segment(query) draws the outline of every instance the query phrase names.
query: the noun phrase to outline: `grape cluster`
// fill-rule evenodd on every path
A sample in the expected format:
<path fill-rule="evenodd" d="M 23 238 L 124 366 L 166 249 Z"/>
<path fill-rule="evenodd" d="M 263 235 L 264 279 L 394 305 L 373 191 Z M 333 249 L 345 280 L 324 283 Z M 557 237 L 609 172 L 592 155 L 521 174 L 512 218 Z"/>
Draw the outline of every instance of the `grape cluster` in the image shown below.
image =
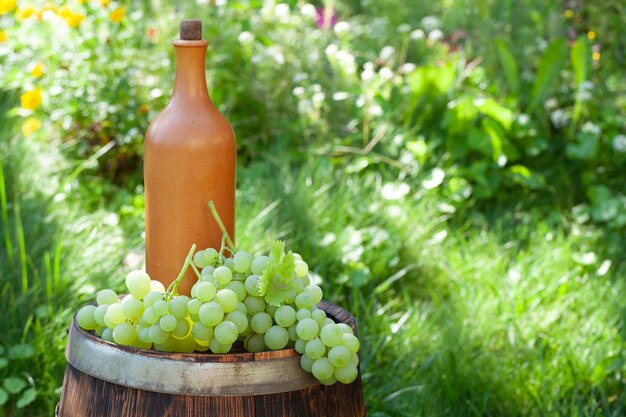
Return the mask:
<path fill-rule="evenodd" d="M 97 306 L 89 305 L 82 307 L 77 314 L 78 325 L 85 330 L 93 330 L 104 339 L 118 344 L 169 352 L 210 351 L 214 353 L 229 353 L 235 343 L 240 342 L 248 352 L 294 348 L 302 355 L 300 363 L 304 370 L 311 373 L 323 384 L 330 385 L 338 381 L 347 384 L 355 380 L 357 375 L 359 341 L 351 327 L 343 323 L 336 323 L 317 307 L 323 296 L 321 288 L 311 283 L 308 274 L 308 266 L 299 255 L 291 252 L 285 254 L 283 242 L 272 242 L 269 255 L 253 256 L 244 251 L 233 251 L 234 255 L 227 257 L 212 248 L 199 251 L 191 258 L 192 251 L 186 262 L 195 270 L 198 280 L 191 289 L 191 297 L 176 294 L 177 285 L 166 290 L 160 282 L 152 280 L 144 271 L 132 271 L 127 275 L 126 284 L 129 294 L 121 297 L 108 288 L 97 293 Z M 184 274 L 185 266 L 177 282 Z"/>

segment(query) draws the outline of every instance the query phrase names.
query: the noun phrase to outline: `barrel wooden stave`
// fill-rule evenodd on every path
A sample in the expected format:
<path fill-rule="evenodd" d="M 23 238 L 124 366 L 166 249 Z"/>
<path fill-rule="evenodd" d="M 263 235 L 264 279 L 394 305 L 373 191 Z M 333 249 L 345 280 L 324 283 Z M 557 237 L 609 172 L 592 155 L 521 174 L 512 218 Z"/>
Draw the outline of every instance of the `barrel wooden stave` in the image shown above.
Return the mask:
<path fill-rule="evenodd" d="M 211 417 L 216 416 L 255 417 L 362 417 L 366 415 L 362 393 L 360 373 L 356 380 L 348 385 L 339 383 L 329 386 L 318 384 L 299 389 L 289 390 L 285 392 L 261 395 L 221 396 L 198 396 L 161 393 L 129 387 L 95 378 L 67 363 L 62 394 L 56 417 L 150 417 L 154 416 L 171 417 Z M 171 354 L 143 350 L 137 354 L 194 362 L 203 362 L 268 361 L 294 356 L 293 348 L 280 351 L 218 355 L 204 353 L 188 354 Z M 319 305 L 333 320 L 348 324 L 357 332 L 355 318 L 349 313 L 335 305 L 323 301 Z"/>

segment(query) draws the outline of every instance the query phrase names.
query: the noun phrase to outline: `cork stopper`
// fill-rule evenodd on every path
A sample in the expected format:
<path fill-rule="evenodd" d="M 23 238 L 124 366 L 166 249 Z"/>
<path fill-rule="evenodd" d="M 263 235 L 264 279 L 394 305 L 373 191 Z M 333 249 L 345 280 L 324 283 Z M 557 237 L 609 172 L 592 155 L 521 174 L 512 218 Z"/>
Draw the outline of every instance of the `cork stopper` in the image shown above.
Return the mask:
<path fill-rule="evenodd" d="M 180 25 L 180 40 L 202 40 L 202 24 L 201 20 L 197 20 L 193 19 L 194 20 L 183 20 Z"/>

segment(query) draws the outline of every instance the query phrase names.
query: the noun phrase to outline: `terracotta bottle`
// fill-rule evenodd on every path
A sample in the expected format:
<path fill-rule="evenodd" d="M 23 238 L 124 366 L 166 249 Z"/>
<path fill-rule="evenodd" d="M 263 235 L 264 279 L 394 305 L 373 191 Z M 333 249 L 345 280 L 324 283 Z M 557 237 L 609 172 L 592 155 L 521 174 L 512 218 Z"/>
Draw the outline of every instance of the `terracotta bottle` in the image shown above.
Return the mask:
<path fill-rule="evenodd" d="M 172 97 L 165 109 L 153 120 L 145 136 L 144 170 L 146 239 L 146 269 L 151 278 L 161 281 L 166 287 L 177 277 L 192 244 L 196 244 L 199 250 L 209 247 L 220 249 L 222 234 L 209 209 L 208 202 L 213 200 L 231 238 L 234 239 L 234 222 L 236 151 L 235 135 L 229 123 L 213 104 L 208 95 L 205 74 L 205 58 L 208 42 L 202 39 L 201 21 L 188 20 L 181 23 L 181 39 L 173 41 L 176 57 L 176 75 Z M 190 267 L 179 288 L 179 293 L 188 295 L 196 277 Z"/>

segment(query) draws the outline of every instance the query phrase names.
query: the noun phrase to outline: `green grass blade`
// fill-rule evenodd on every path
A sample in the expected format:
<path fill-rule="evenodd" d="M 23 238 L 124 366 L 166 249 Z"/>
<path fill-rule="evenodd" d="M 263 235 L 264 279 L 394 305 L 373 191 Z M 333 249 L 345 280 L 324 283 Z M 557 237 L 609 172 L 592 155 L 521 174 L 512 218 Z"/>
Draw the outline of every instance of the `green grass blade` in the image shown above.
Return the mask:
<path fill-rule="evenodd" d="M 586 36 L 581 36 L 576 41 L 571 50 L 570 57 L 575 76 L 577 87 L 584 81 L 588 79 L 591 66 L 591 50 Z"/>
<path fill-rule="evenodd" d="M 530 102 L 527 109 L 527 113 L 533 111 L 546 97 L 553 88 L 566 62 L 568 50 L 567 44 L 565 38 L 557 38 L 548 46 L 541 57 L 534 85 L 532 90 Z"/>
<path fill-rule="evenodd" d="M 0 207 L 3 224 L 4 235 L 7 257 L 10 265 L 14 264 L 13 263 L 13 251 L 10 233 L 9 229 L 8 208 L 6 193 L 5 181 L 4 172 L 4 168 L 1 158 L 0 160 Z"/>
<path fill-rule="evenodd" d="M 507 46 L 502 40 L 498 39 L 496 43 L 499 61 L 504 71 L 504 74 L 511 93 L 517 97 L 519 90 L 519 69 L 514 57 Z"/>
<path fill-rule="evenodd" d="M 21 273 L 21 282 L 22 294 L 25 294 L 28 290 L 29 286 L 28 279 L 27 258 L 24 231 L 21 216 L 20 210 L 20 206 L 18 202 L 15 202 L 14 213 L 16 221 L 16 233 L 18 237 L 18 241 L 20 257 Z"/>

